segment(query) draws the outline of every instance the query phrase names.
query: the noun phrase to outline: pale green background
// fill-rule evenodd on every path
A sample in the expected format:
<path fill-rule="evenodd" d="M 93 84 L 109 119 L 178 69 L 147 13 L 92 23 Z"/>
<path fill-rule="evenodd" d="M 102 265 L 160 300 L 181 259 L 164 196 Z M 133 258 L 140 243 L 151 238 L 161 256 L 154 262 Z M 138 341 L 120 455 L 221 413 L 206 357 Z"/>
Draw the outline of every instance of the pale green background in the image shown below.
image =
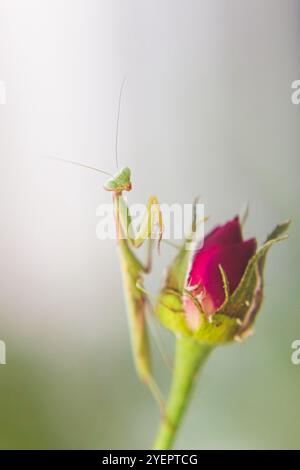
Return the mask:
<path fill-rule="evenodd" d="M 293 220 L 289 241 L 272 249 L 266 271 L 266 300 L 256 327 L 256 335 L 244 344 L 216 350 L 206 367 L 177 443 L 177 448 L 300 448 L 300 366 L 291 365 L 291 341 L 300 339 L 299 282 L 299 128 L 300 106 L 291 104 L 291 82 L 300 78 L 299 47 L 300 2 L 295 0 L 141 0 L 0 0 L 0 79 L 6 81 L 7 105 L 0 105 L 0 277 L 0 338 L 7 342 L 7 366 L 0 366 L 0 448 L 146 448 L 150 444 L 159 418 L 151 398 L 135 376 L 131 360 L 119 269 L 114 242 L 96 240 L 96 209 L 100 202 L 109 202 L 111 196 L 102 190 L 103 176 L 39 158 L 44 155 L 55 155 L 114 170 L 115 117 L 119 88 L 124 74 L 127 80 L 120 125 L 120 162 L 132 167 L 134 188 L 129 200 L 143 203 L 149 194 L 157 194 L 160 201 L 186 203 L 201 193 L 211 220 L 207 227 L 232 217 L 247 200 L 251 208 L 246 233 L 262 239 L 277 222 L 291 216 Z M 172 256 L 171 248 L 164 248 L 148 288 L 158 289 L 161 269 Z M 169 373 L 156 359 L 158 375 L 166 390 Z M 166 335 L 170 348 L 173 337 Z"/>

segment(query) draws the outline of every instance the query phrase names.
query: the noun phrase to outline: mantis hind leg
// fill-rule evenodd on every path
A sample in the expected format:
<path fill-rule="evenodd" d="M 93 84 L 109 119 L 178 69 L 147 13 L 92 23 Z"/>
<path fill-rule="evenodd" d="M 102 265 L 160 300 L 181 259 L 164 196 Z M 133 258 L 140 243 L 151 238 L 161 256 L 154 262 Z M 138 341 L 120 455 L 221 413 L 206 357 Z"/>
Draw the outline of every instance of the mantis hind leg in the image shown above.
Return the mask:
<path fill-rule="evenodd" d="M 149 389 L 154 399 L 157 403 L 159 407 L 161 416 L 164 416 L 165 412 L 165 402 L 162 395 L 157 383 L 152 374 L 149 374 L 147 378 L 143 379 L 145 384 Z"/>
<path fill-rule="evenodd" d="M 152 373 L 150 351 L 150 347 L 146 322 L 146 304 L 147 300 L 144 293 L 137 286 L 137 282 L 142 283 L 143 281 L 140 271 L 128 273 L 128 272 L 123 272 L 124 276 L 126 300 L 127 299 L 128 315 L 133 356 L 137 373 L 140 379 L 149 389 L 161 410 L 164 408 L 164 402 L 158 386 Z"/>

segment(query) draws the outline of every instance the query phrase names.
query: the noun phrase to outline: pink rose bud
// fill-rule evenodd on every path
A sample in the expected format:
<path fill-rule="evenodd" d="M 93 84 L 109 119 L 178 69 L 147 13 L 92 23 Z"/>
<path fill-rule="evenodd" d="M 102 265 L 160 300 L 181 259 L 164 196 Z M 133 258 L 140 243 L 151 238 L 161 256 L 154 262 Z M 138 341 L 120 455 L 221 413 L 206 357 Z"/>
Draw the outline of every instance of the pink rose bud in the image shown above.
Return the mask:
<path fill-rule="evenodd" d="M 182 335 L 191 337 L 212 346 L 244 338 L 250 334 L 263 300 L 263 274 L 267 253 L 272 245 L 286 238 L 289 222 L 284 222 L 275 227 L 264 243 L 258 247 L 255 238 L 243 240 L 239 218 L 237 217 L 221 226 L 217 227 L 205 237 L 203 245 L 194 253 L 187 249 L 187 243 L 191 242 L 191 237 L 187 238 L 167 271 L 163 286 L 156 307 L 156 312 L 162 324 L 178 336 Z"/>
<path fill-rule="evenodd" d="M 224 285 L 220 265 L 227 276 L 229 293 L 233 293 L 241 280 L 249 261 L 256 252 L 257 244 L 254 238 L 244 241 L 242 235 L 240 222 L 238 217 L 236 217 L 222 226 L 218 226 L 205 237 L 203 245 L 194 255 L 187 281 L 187 289 L 193 297 L 197 299 L 204 313 L 208 316 L 216 312 L 225 300 Z M 183 296 L 184 306 L 187 316 L 187 321 L 192 329 L 196 329 L 199 323 L 200 318 L 198 309 L 190 296 Z"/>

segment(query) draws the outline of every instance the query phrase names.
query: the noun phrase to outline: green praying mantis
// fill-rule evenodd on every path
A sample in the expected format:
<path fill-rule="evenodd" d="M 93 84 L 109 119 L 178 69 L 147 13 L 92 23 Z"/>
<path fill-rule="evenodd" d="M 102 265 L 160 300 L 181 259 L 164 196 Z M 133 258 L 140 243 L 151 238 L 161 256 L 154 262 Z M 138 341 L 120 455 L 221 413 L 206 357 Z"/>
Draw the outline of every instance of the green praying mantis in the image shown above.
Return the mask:
<path fill-rule="evenodd" d="M 120 261 L 124 285 L 124 289 L 127 305 L 133 354 L 137 372 L 140 378 L 149 388 L 155 398 L 158 402 L 161 408 L 163 408 L 163 401 L 158 387 L 152 373 L 151 368 L 148 336 L 146 326 L 146 304 L 148 300 L 147 295 L 143 288 L 143 275 L 151 271 L 153 238 L 156 223 L 158 226 L 158 236 L 160 241 L 163 231 L 162 216 L 156 196 L 152 196 L 149 198 L 146 211 L 140 224 L 136 232 L 133 234 L 131 216 L 127 205 L 122 194 L 125 191 L 129 191 L 132 189 L 130 169 L 126 167 L 122 169 L 108 181 L 104 188 L 109 191 L 113 191 L 113 196 L 116 224 L 118 245 L 120 256 Z M 148 240 L 148 254 L 146 263 L 141 262 L 134 252 L 132 248 L 139 248 L 146 240 Z"/>
<path fill-rule="evenodd" d="M 121 99 L 125 81 L 123 81 L 120 92 L 118 106 L 116 134 L 116 164 L 118 171 L 114 175 L 103 170 L 77 162 L 55 157 L 51 158 L 102 173 L 110 177 L 103 188 L 113 194 L 114 211 L 117 235 L 117 242 L 128 314 L 132 349 L 136 370 L 139 377 L 149 388 L 159 406 L 162 414 L 164 409 L 164 403 L 158 386 L 153 376 L 151 366 L 149 342 L 146 321 L 146 311 L 148 300 L 148 295 L 143 287 L 144 275 L 151 271 L 153 243 L 156 238 L 159 246 L 163 233 L 163 224 L 161 211 L 156 196 L 150 196 L 146 210 L 138 227 L 134 230 L 129 209 L 123 194 L 124 191 L 131 191 L 132 187 L 131 176 L 131 170 L 127 167 L 118 170 L 118 135 Z M 148 244 L 147 260 L 144 264 L 136 255 L 135 250 L 143 245 L 146 240 Z"/>

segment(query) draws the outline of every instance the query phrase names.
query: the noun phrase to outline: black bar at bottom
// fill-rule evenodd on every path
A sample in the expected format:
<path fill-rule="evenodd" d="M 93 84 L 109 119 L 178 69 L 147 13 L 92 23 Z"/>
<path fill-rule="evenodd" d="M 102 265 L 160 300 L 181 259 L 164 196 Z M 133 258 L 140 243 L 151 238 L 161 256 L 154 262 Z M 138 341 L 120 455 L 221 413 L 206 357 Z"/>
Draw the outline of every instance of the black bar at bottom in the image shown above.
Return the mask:
<path fill-rule="evenodd" d="M 296 457 L 291 455 L 295 451 L 281 451 L 277 450 L 273 451 L 217 451 L 210 450 L 204 451 L 179 450 L 175 451 L 121 450 L 93 450 L 89 451 L 77 450 L 72 450 L 18 451 L 0 451 L 0 468 L 8 468 L 6 464 L 22 465 L 25 463 L 41 466 L 43 464 L 51 465 L 64 464 L 85 468 L 97 468 L 101 466 L 118 465 L 128 468 L 136 468 L 142 465 L 193 465 L 216 464 L 223 465 L 227 463 L 232 466 L 236 464 L 246 466 L 259 462 L 267 458 L 269 462 L 274 459 L 277 464 L 287 464 L 288 457 Z"/>

